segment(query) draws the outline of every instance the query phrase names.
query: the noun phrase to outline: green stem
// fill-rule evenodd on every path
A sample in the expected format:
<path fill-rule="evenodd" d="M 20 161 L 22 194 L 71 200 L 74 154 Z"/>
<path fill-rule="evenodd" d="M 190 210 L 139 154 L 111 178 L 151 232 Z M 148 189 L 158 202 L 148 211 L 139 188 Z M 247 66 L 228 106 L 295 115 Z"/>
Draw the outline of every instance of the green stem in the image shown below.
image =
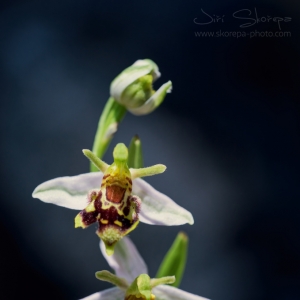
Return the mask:
<path fill-rule="evenodd" d="M 93 146 L 93 150 L 92 150 L 95 155 L 101 159 L 104 155 L 115 132 L 117 131 L 118 125 L 124 117 L 126 112 L 126 108 L 114 100 L 114 98 L 110 97 L 107 102 L 102 113 L 98 124 L 98 128 L 95 137 Z M 99 171 L 91 162 L 90 167 L 91 172 Z"/>

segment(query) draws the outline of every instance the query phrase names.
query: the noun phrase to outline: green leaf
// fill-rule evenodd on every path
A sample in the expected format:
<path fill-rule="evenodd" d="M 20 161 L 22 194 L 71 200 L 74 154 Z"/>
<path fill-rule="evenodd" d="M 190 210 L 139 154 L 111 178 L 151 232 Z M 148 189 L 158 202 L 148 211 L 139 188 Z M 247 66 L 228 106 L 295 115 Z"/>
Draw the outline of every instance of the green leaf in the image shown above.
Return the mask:
<path fill-rule="evenodd" d="M 182 232 L 179 232 L 171 247 L 165 256 L 163 260 L 155 277 L 159 278 L 162 277 L 175 275 L 176 279 L 176 283 L 170 284 L 175 287 L 179 287 L 185 268 L 187 256 L 188 244 L 188 238 L 186 234 Z"/>
<path fill-rule="evenodd" d="M 135 135 L 132 139 L 129 146 L 129 150 L 128 165 L 129 168 L 143 168 L 144 165 L 143 162 L 142 148 L 141 141 L 138 136 L 139 135 Z"/>
<path fill-rule="evenodd" d="M 114 98 L 110 97 L 107 102 L 102 113 L 98 124 L 98 128 L 95 137 L 92 151 L 95 155 L 101 159 L 105 153 L 114 134 L 117 131 L 118 125 L 124 117 L 127 109 L 114 100 Z M 91 172 L 98 171 L 96 167 L 91 162 L 90 168 Z"/>

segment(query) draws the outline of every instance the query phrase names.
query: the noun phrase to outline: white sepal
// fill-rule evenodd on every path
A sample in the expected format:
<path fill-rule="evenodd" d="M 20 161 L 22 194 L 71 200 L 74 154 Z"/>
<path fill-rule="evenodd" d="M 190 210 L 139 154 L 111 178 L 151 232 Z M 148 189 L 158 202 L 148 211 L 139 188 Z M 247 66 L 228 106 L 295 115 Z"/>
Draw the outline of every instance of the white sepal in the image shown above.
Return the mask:
<path fill-rule="evenodd" d="M 93 189 L 100 189 L 103 173 L 99 172 L 94 172 L 92 173 L 87 173 L 75 176 L 67 177 L 59 177 L 45 182 L 37 186 L 33 192 L 32 197 L 37 198 L 44 202 L 49 203 L 68 208 L 77 210 L 81 210 L 85 208 L 88 204 L 87 199 L 88 192 Z"/>
<path fill-rule="evenodd" d="M 133 194 L 139 196 L 142 201 L 141 206 L 141 210 L 139 216 L 141 222 L 154 225 L 167 225 L 165 226 L 181 225 L 186 223 L 193 224 L 194 220 L 192 214 L 188 211 L 174 202 L 172 199 L 156 190 L 149 184 L 142 179 L 138 178 L 133 181 Z"/>
<path fill-rule="evenodd" d="M 106 255 L 105 246 L 102 240 L 100 243 L 100 248 L 103 255 L 112 269 L 113 269 L 118 277 L 126 279 L 130 283 L 138 276 L 141 274 L 147 274 L 148 272 L 147 267 L 144 261 L 137 250 L 135 246 L 132 242 L 129 237 L 125 237 L 119 241 L 116 245 L 114 249 L 114 254 L 110 256 Z"/>
<path fill-rule="evenodd" d="M 159 285 L 152 290 L 152 293 L 156 296 L 155 300 L 207 300 L 209 299 L 193 294 L 189 293 L 175 287 L 167 285 Z"/>
<path fill-rule="evenodd" d="M 122 290 L 116 287 L 114 288 L 107 289 L 101 292 L 98 292 L 81 299 L 79 300 L 124 300 L 125 294 Z"/>

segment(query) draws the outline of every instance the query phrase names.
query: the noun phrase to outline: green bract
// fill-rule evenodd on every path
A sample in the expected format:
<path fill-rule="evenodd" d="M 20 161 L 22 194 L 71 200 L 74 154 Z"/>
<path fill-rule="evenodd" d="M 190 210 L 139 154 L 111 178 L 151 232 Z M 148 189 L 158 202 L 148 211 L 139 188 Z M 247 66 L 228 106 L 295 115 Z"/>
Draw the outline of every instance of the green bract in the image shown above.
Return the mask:
<path fill-rule="evenodd" d="M 128 166 L 131 168 L 140 168 L 144 167 L 142 150 L 141 141 L 137 135 L 135 135 L 132 139 L 129 146 L 129 147 Z"/>
<path fill-rule="evenodd" d="M 177 280 L 172 285 L 176 287 L 179 287 L 185 268 L 187 256 L 188 238 L 186 234 L 181 231 L 177 236 L 171 247 L 165 256 L 162 262 L 156 275 L 157 278 L 166 276 L 175 275 Z"/>

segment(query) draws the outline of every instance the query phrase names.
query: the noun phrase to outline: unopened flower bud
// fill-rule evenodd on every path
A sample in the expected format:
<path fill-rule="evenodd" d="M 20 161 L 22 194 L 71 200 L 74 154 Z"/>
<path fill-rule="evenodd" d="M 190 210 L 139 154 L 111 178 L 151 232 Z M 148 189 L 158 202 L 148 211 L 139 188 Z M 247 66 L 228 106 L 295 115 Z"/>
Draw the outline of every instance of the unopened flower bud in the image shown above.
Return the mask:
<path fill-rule="evenodd" d="M 136 115 L 144 115 L 149 113 L 156 109 L 163 101 L 167 93 L 171 91 L 172 85 L 171 80 L 164 84 L 156 91 L 153 90 L 152 85 L 155 80 L 160 77 L 158 67 L 154 62 L 149 59 L 142 60 L 139 60 L 125 70 L 113 80 L 110 89 L 111 96 L 120 104 L 132 113 Z"/>

